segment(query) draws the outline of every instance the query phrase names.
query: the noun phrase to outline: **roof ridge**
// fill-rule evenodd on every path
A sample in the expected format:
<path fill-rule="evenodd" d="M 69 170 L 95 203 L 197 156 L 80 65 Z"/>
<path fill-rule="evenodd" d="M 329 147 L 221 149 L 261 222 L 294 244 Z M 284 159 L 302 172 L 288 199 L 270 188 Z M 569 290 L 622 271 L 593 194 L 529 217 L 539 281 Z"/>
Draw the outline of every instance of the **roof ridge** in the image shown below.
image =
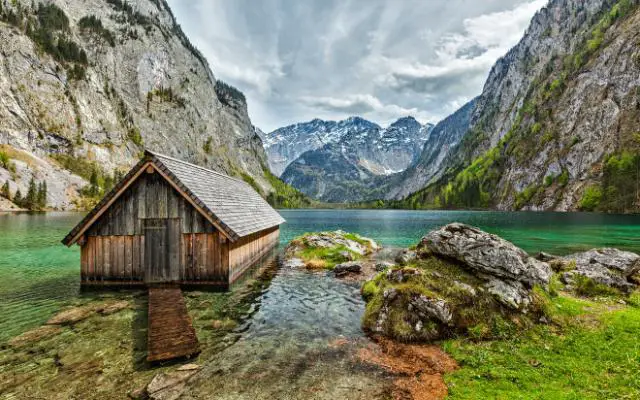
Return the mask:
<path fill-rule="evenodd" d="M 201 166 L 163 154 L 149 150 L 144 150 L 153 156 L 157 157 L 161 157 L 169 159 L 173 161 L 188 165 L 223 177 L 240 182 L 248 186 L 248 183 L 241 179 L 230 176 Z"/>

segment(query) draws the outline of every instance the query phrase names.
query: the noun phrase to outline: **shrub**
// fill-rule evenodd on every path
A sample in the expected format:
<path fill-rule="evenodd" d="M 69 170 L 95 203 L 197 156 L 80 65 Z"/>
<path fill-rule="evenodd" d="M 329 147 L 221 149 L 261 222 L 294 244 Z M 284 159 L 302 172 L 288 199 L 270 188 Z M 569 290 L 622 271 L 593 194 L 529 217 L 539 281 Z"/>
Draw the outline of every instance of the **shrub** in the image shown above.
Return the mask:
<path fill-rule="evenodd" d="M 587 187 L 583 194 L 582 198 L 580 202 L 580 209 L 584 211 L 593 211 L 597 209 L 599 205 L 602 198 L 602 191 L 600 187 L 596 186 Z"/>
<path fill-rule="evenodd" d="M 203 146 L 203 151 L 208 154 L 211 154 L 211 151 L 212 137 L 208 137 Z"/>
<path fill-rule="evenodd" d="M 569 179 L 569 175 L 568 171 L 564 170 L 562 173 L 558 178 L 558 183 L 562 186 L 566 186 L 568 183 Z"/>
<path fill-rule="evenodd" d="M 133 127 L 128 130 L 128 137 L 135 145 L 139 146 L 139 147 L 143 145 L 143 139 L 139 130 L 137 127 Z"/>
<path fill-rule="evenodd" d="M 10 167 L 11 162 L 9 157 L 7 153 L 4 151 L 0 151 L 0 166 L 1 166 L 6 169 L 9 169 Z"/>
<path fill-rule="evenodd" d="M 8 181 L 5 181 L 5 182 L 0 190 L 0 196 L 1 196 L 9 200 L 11 200 L 10 190 Z"/>

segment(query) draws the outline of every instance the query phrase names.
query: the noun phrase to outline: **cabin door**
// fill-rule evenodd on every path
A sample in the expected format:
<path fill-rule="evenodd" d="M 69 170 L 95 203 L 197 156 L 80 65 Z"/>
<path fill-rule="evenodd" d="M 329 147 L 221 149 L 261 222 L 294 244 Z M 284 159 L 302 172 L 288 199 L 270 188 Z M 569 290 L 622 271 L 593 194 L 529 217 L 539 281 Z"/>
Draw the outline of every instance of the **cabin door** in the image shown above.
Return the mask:
<path fill-rule="evenodd" d="M 152 283 L 175 282 L 179 280 L 180 240 L 180 219 L 144 219 L 145 248 L 145 283 Z"/>

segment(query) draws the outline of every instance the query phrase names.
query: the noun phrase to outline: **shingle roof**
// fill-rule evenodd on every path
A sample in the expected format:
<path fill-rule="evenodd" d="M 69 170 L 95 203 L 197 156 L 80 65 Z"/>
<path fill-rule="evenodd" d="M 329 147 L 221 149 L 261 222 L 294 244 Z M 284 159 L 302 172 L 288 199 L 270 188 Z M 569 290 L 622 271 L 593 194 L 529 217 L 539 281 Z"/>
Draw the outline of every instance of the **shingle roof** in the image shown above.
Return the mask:
<path fill-rule="evenodd" d="M 230 234 L 235 237 L 243 237 L 281 224 L 286 221 L 246 182 L 196 165 L 167 156 L 156 153 L 148 152 L 153 158 L 154 163 L 173 178 L 176 183 L 183 185 L 186 192 L 202 202 L 205 209 L 209 211 Z"/>
<path fill-rule="evenodd" d="M 83 219 L 62 241 L 66 245 L 72 245 L 78 234 L 87 229 L 93 219 L 121 190 L 126 183 L 145 165 L 150 161 L 163 172 L 212 219 L 222 228 L 230 239 L 234 241 L 240 238 L 281 224 L 285 221 L 248 183 L 208 169 L 164 155 L 152 152 L 146 150 L 144 160 L 140 161 Z"/>

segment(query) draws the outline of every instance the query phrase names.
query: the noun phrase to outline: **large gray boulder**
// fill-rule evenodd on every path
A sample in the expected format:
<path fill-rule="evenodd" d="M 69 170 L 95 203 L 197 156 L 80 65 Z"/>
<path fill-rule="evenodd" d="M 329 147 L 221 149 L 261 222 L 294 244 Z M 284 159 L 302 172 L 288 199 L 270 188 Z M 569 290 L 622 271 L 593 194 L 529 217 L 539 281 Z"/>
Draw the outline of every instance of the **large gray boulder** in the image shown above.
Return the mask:
<path fill-rule="evenodd" d="M 568 256 L 562 257 L 557 260 L 563 264 L 563 269 L 567 270 L 564 275 L 565 281 L 571 281 L 573 276 L 578 275 L 587 277 L 599 283 L 625 291 L 632 291 L 638 284 L 631 279 L 634 275 L 640 274 L 640 255 L 634 253 L 611 248 L 604 248 L 602 249 L 594 249 L 584 252 L 576 253 Z"/>
<path fill-rule="evenodd" d="M 417 250 L 422 253 L 427 252 L 441 257 L 445 257 L 459 262 L 480 277 L 492 279 L 493 278 L 520 282 L 529 287 L 536 285 L 547 285 L 553 272 L 548 264 L 530 257 L 526 252 L 500 237 L 461 223 L 453 223 L 430 232 L 423 238 Z"/>

